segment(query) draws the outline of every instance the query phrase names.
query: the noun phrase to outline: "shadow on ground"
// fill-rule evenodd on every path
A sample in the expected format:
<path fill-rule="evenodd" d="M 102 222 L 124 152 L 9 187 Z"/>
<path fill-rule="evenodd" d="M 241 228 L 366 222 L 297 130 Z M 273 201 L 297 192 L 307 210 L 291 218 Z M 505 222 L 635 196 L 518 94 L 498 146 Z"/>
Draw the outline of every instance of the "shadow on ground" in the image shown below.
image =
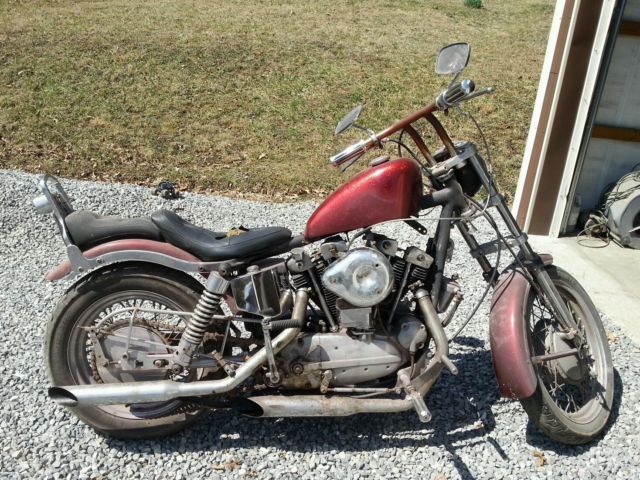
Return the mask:
<path fill-rule="evenodd" d="M 111 447 L 128 452 L 139 453 L 152 451 L 165 453 L 271 447 L 287 451 L 307 453 L 331 451 L 353 453 L 395 448 L 436 446 L 445 448 L 449 455 L 447 461 L 452 462 L 462 478 L 473 478 L 472 473 L 459 454 L 459 450 L 483 443 L 491 445 L 496 461 L 510 462 L 509 455 L 491 433 L 497 427 L 493 409 L 501 402 L 493 371 L 490 352 L 484 350 L 484 341 L 471 337 L 459 337 L 451 356 L 461 373 L 457 376 L 445 373 L 426 398 L 434 419 L 428 424 L 420 423 L 416 414 L 412 411 L 400 414 L 360 415 L 338 419 L 323 418 L 255 419 L 238 416 L 232 411 L 213 411 L 208 413 L 195 426 L 171 437 L 145 441 L 133 441 L 107 440 Z M 557 444 L 546 438 L 529 422 L 527 429 L 528 443 L 539 448 L 548 449 L 562 455 L 579 455 L 598 443 L 574 447 Z M 615 405 L 610 424 L 616 421 L 623 389 L 620 376 L 615 372 Z"/>

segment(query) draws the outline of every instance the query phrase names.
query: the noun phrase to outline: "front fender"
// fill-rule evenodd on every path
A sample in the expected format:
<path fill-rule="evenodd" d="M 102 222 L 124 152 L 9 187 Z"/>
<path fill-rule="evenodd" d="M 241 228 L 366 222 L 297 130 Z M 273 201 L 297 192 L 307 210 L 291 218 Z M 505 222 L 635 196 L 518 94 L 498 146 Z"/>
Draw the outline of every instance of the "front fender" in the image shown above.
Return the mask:
<path fill-rule="evenodd" d="M 113 263 L 128 261 L 146 261 L 185 271 L 206 272 L 212 264 L 203 262 L 192 254 L 169 243 L 143 239 L 124 239 L 104 243 L 82 252 L 83 261 L 87 262 L 89 268 L 107 265 Z M 68 277 L 72 277 L 85 271 L 84 267 L 73 272 L 70 259 L 66 259 L 46 274 L 46 280 L 55 281 Z"/>
<path fill-rule="evenodd" d="M 531 359 L 526 330 L 527 326 L 525 317 L 531 286 L 521 269 L 512 265 L 503 272 L 499 278 L 492 299 L 490 321 L 490 341 L 493 364 L 501 395 L 510 398 L 527 398 L 535 393 L 537 386 L 537 378 Z M 546 266 L 552 263 L 552 258 L 546 255 L 542 258 Z"/>

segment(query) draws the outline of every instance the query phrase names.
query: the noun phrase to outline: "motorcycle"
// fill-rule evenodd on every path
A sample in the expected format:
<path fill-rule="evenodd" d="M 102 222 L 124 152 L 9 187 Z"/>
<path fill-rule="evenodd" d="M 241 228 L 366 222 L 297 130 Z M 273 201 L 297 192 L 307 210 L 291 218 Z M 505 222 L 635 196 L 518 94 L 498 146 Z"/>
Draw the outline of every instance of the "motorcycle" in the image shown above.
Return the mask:
<path fill-rule="evenodd" d="M 458 43 L 443 47 L 436 60 L 436 73 L 453 76 L 447 88 L 430 104 L 377 133 L 356 123 L 363 107 L 356 107 L 337 124 L 336 135 L 352 127 L 366 132 L 367 137 L 330 158 L 331 164 L 346 169 L 370 150 L 394 143 L 399 157 L 380 156 L 327 197 L 308 220 L 304 234 L 295 236 L 285 227 L 268 227 L 216 232 L 193 225 L 169 210 L 159 210 L 147 218 L 127 219 L 74 210 L 59 180 L 45 174 L 39 184 L 43 194 L 33 201 L 39 212 L 52 213 L 66 246 L 67 259 L 47 274 L 47 280 L 75 279 L 54 310 L 46 332 L 45 355 L 51 383 L 49 397 L 100 432 L 125 439 L 171 434 L 194 422 L 207 409 L 231 408 L 253 417 L 342 416 L 364 413 L 392 413 L 414 409 L 423 423 L 432 418 L 424 397 L 445 369 L 455 375 L 458 369 L 449 356 L 450 338 L 445 332 L 462 299 L 461 285 L 444 271 L 452 251 L 451 228 L 456 228 L 482 270 L 488 289 L 493 288 L 490 322 L 490 347 L 501 395 L 519 400 L 531 420 L 553 440 L 570 444 L 587 443 L 603 431 L 610 415 L 613 399 L 613 366 L 601 318 L 585 290 L 567 272 L 553 265 L 552 257 L 535 253 L 498 190 L 489 169 L 473 142 L 454 142 L 435 115 L 492 92 L 491 88 L 476 89 L 473 80 L 457 80 L 471 57 L 468 43 Z M 398 241 L 374 230 L 387 222 L 405 222 L 425 238 L 424 244 L 401 248 Z M 433 154 L 413 124 L 426 119 L 444 145 Z M 495 231 L 495 240 L 481 245 L 472 233 L 471 221 L 484 217 Z M 441 210 L 434 236 L 429 238 L 419 214 L 436 206 Z M 500 272 L 500 257 L 506 251 L 514 260 Z M 502 234 L 491 212 L 498 213 L 508 234 Z"/>

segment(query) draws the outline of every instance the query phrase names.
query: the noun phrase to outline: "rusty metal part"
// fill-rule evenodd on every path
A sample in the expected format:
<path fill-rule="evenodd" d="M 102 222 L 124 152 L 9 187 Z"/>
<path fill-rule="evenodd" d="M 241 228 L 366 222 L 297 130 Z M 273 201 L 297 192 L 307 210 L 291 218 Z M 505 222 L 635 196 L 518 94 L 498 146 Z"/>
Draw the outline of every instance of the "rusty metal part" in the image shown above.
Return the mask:
<path fill-rule="evenodd" d="M 428 364 L 418 376 L 411 378 L 412 367 L 405 368 L 398 373 L 399 387 L 404 388 L 405 394 L 404 398 L 391 399 L 387 398 L 368 398 L 345 396 L 303 395 L 288 396 L 274 395 L 249 397 L 238 402 L 235 406 L 242 414 L 259 417 L 304 417 L 327 416 L 346 416 L 362 413 L 389 413 L 406 411 L 415 408 L 421 421 L 426 422 L 431 419 L 431 415 L 423 399 L 428 390 L 432 387 L 445 365 L 453 371 L 458 372 L 448 358 L 448 340 L 426 290 L 418 290 L 418 301 L 430 334 L 435 344 L 435 352 Z M 427 351 L 418 363 L 422 365 L 426 363 Z"/>
<path fill-rule="evenodd" d="M 126 403 L 140 403 L 162 401 L 185 397 L 192 397 L 212 395 L 229 392 L 239 386 L 266 363 L 266 351 L 263 347 L 237 369 L 235 377 L 227 377 L 223 379 L 181 383 L 168 380 L 144 382 L 131 382 L 115 384 L 96 384 L 50 387 L 49 396 L 59 404 L 69 407 L 91 405 L 114 405 Z M 300 328 L 291 328 L 281 332 L 272 342 L 273 352 L 277 353 L 297 336 Z"/>
<path fill-rule="evenodd" d="M 195 397 L 213 395 L 232 391 L 263 367 L 267 360 L 267 349 L 263 347 L 246 360 L 235 372 L 235 376 L 221 379 L 183 383 L 168 380 L 144 382 L 131 382 L 115 384 L 96 384 L 50 387 L 48 396 L 58 403 L 65 406 L 104 405 L 153 402 L 170 400 L 185 397 Z M 297 337 L 301 328 L 289 328 L 284 330 L 273 339 L 271 346 L 274 354 L 279 353 L 283 348 Z M 294 306 L 294 312 L 306 311 L 308 297 L 300 294 L 296 299 Z M 304 302 L 304 308 L 299 304 Z"/>
<path fill-rule="evenodd" d="M 436 161 L 433 156 L 424 142 L 422 138 L 412 125 L 407 125 L 404 129 L 414 142 L 420 152 L 427 161 L 430 166 L 436 166 Z"/>
<path fill-rule="evenodd" d="M 534 364 L 540 364 L 547 361 L 558 359 L 579 354 L 579 349 L 575 348 L 564 351 L 557 352 L 531 357 L 531 362 Z"/>
<path fill-rule="evenodd" d="M 454 144 L 446 130 L 438 119 L 434 116 L 432 111 L 424 115 L 424 117 L 432 126 L 442 141 L 447 150 L 452 157 L 456 156 L 456 152 Z"/>
<path fill-rule="evenodd" d="M 422 118 L 426 119 L 432 126 L 451 155 L 456 156 L 454 145 L 450 137 L 438 119 L 434 116 L 434 112 L 438 111 L 439 107 L 434 102 L 414 112 L 383 130 L 375 134 L 371 135 L 369 139 L 361 141 L 356 148 L 360 154 L 364 153 L 373 148 L 379 146 L 382 140 L 402 130 L 406 130 L 409 135 L 413 136 L 410 130 L 413 129 L 412 124 Z M 431 162 L 432 157 L 429 153 L 422 141 L 425 151 L 424 153 L 421 144 L 416 143 L 422 154 L 428 153 L 424 156 Z"/>

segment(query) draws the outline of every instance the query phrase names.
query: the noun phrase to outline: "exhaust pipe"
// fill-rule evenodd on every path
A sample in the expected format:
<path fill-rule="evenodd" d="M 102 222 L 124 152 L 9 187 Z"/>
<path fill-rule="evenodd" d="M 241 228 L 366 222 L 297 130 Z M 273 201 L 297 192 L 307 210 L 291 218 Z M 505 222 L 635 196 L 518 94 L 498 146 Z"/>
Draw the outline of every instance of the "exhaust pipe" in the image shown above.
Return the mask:
<path fill-rule="evenodd" d="M 434 384 L 444 365 L 457 374 L 455 367 L 448 358 L 448 342 L 442 326 L 426 292 L 420 289 L 416 296 L 435 344 L 435 352 L 426 369 L 410 382 L 407 368 L 399 373 L 399 378 L 407 393 L 404 398 L 392 399 L 342 397 L 338 396 L 328 397 L 320 395 L 270 396 L 256 396 L 239 401 L 234 407 L 242 414 L 255 417 L 287 417 L 348 416 L 360 413 L 396 413 L 416 408 L 424 422 L 429 420 L 430 414 L 419 410 L 426 408 L 422 399 Z M 262 348 L 237 370 L 235 376 L 219 380 L 187 383 L 164 381 L 112 384 L 99 384 L 49 388 L 49 396 L 59 404 L 70 407 L 92 405 L 139 403 L 166 401 L 182 397 L 203 396 L 227 392 L 238 386 L 267 361 L 266 348 Z M 296 337 L 300 331 L 298 327 L 285 329 L 272 342 L 275 355 Z"/>
<path fill-rule="evenodd" d="M 397 373 L 400 383 L 404 385 L 407 393 L 404 398 L 392 399 L 342 397 L 338 396 L 328 397 L 320 395 L 304 395 L 286 396 L 278 395 L 250 397 L 237 402 L 233 407 L 241 414 L 253 417 L 334 417 L 348 416 L 360 413 L 397 413 L 416 408 L 422 421 L 428 421 L 432 417 L 422 399 L 431 388 L 439 376 L 443 367 L 447 367 L 455 375 L 458 371 L 448 357 L 448 341 L 440 320 L 427 292 L 421 289 L 416 292 L 416 297 L 426 322 L 430 335 L 434 338 L 435 352 L 426 369 L 411 381 L 409 377 L 409 369 L 404 369 Z"/>
<path fill-rule="evenodd" d="M 245 416 L 266 418 L 275 417 L 340 417 L 349 416 L 361 413 L 398 413 L 415 408 L 414 400 L 407 396 L 397 399 L 383 399 L 344 397 L 335 396 L 331 397 L 320 395 L 298 395 L 290 396 L 272 395 L 270 396 L 255 396 L 238 401 L 233 407 L 239 413 Z M 435 377 L 424 383 L 418 391 L 420 398 L 424 396 L 433 385 L 437 377 Z"/>
<path fill-rule="evenodd" d="M 234 376 L 218 380 L 184 383 L 175 382 L 170 380 L 105 384 L 95 384 L 59 387 L 51 387 L 48 392 L 51 399 L 61 405 L 69 407 L 141 403 L 166 401 L 183 397 L 203 396 L 228 392 L 234 389 L 248 378 L 267 361 L 267 355 L 266 348 L 262 348 L 240 367 L 236 371 Z M 289 343 L 297 337 L 301 328 L 289 328 L 284 330 L 271 341 L 274 354 L 276 354 Z"/>
<path fill-rule="evenodd" d="M 411 400 L 403 399 L 373 399 L 345 397 L 327 397 L 320 395 L 307 395 L 285 396 L 274 395 L 272 396 L 256 396 L 239 401 L 233 408 L 243 415 L 254 417 L 319 417 L 323 416 L 332 417 L 350 416 L 359 413 L 391 413 L 405 411 L 411 409 L 413 405 Z"/>

